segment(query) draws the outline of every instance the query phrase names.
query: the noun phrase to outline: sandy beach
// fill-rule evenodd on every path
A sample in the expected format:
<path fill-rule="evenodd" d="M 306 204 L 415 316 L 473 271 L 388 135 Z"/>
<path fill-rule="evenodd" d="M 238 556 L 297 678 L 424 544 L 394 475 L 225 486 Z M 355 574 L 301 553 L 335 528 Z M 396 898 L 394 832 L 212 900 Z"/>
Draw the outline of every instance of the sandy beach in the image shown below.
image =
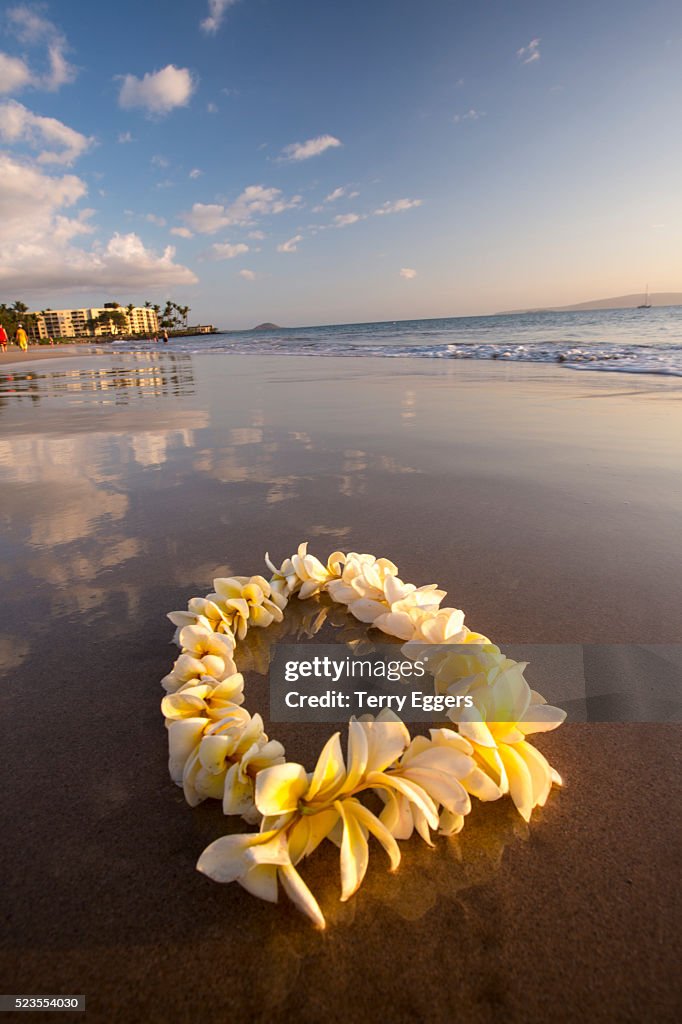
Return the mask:
<path fill-rule="evenodd" d="M 31 346 L 27 351 L 23 351 L 11 345 L 6 352 L 0 352 L 0 367 L 23 363 L 30 363 L 47 359 L 94 354 L 102 350 L 101 347 L 78 344 L 63 344 L 65 345 L 45 346 Z"/>
<path fill-rule="evenodd" d="M 94 1021 L 300 1020 L 363 1021 L 381 1012 L 388 1021 L 674 1021 L 680 1008 L 680 903 L 674 883 L 679 858 L 680 724 L 651 721 L 571 722 L 537 742 L 567 781 L 526 827 L 507 800 L 475 808 L 461 835 L 429 849 L 417 837 L 404 844 L 401 869 L 391 877 L 381 850 L 373 853 L 365 886 L 346 905 L 338 902 L 338 853 L 329 845 L 304 872 L 329 921 L 322 935 L 285 902 L 267 906 L 234 885 L 216 886 L 193 869 L 207 842 L 236 828 L 215 805 L 190 809 L 168 778 L 159 681 L 175 657 L 165 613 L 210 590 L 214 575 L 261 572 L 266 549 L 279 561 L 305 539 L 320 557 L 337 548 L 387 555 L 415 583 L 439 582 L 470 625 L 503 644 L 679 645 L 682 584 L 680 573 L 682 383 L 679 379 L 571 371 L 559 366 L 420 360 L 201 355 L 163 351 L 99 356 L 66 347 L 29 352 L 30 368 L 0 355 L 0 478 L 3 484 L 2 742 L 8 766 L 2 839 L 5 909 L 0 962 L 4 992 L 83 992 Z M 269 729 L 309 768 L 326 734 L 323 726 Z M 254 673 L 247 678 L 248 706 L 267 717 L 267 679 Z"/>

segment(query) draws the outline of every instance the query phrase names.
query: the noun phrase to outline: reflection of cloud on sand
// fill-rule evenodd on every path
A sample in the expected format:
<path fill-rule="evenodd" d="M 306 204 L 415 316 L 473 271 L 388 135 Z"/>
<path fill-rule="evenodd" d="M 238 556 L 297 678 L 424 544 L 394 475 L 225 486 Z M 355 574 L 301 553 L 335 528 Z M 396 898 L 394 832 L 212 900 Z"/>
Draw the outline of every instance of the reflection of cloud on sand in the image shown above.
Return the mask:
<path fill-rule="evenodd" d="M 320 537 L 332 537 L 343 538 L 349 535 L 351 531 L 351 526 L 341 527 L 334 527 L 320 524 L 311 526 L 308 531 L 311 536 Z"/>
<path fill-rule="evenodd" d="M 232 448 L 224 448 L 220 449 L 203 449 L 196 454 L 195 468 L 222 483 L 239 483 L 249 481 L 260 481 L 264 479 L 264 475 L 262 467 L 255 463 L 244 460 Z"/>
<path fill-rule="evenodd" d="M 237 446 L 256 444 L 260 444 L 263 440 L 263 431 L 262 427 L 241 427 L 231 429 L 228 435 L 230 444 Z"/>
<path fill-rule="evenodd" d="M 194 446 L 194 430 L 184 428 L 171 430 L 142 432 L 132 435 L 131 440 L 132 451 L 136 462 L 143 466 L 159 466 L 167 461 L 169 448 L 176 447 L 190 448 Z"/>
<path fill-rule="evenodd" d="M 86 480 L 66 486 L 53 485 L 54 489 L 48 506 L 37 511 L 30 526 L 29 545 L 36 547 L 50 547 L 69 543 L 96 532 L 102 519 L 118 520 L 124 517 L 128 511 L 129 501 L 126 495 L 98 488 Z"/>
<path fill-rule="evenodd" d="M 73 584 L 77 581 L 93 580 L 99 573 L 118 566 L 143 554 L 144 550 L 143 542 L 135 538 L 114 535 L 110 536 L 107 543 L 94 548 L 86 554 L 82 551 L 62 552 L 55 556 L 48 550 L 34 557 L 30 563 L 29 570 L 32 576 L 58 587 Z"/>
<path fill-rule="evenodd" d="M 207 412 L 189 410 L 181 414 L 182 426 L 170 426 L 164 429 L 95 432 L 70 436 L 22 434 L 0 440 L 0 482 L 19 486 L 11 490 L 5 487 L 4 512 L 17 527 L 28 532 L 28 545 L 39 548 L 65 545 L 95 534 L 102 528 L 109 534 L 113 522 L 123 519 L 129 511 L 129 499 L 119 486 L 127 465 L 132 462 L 144 468 L 157 467 L 166 462 L 172 449 L 195 447 L 195 430 L 205 427 L 208 421 Z M 28 489 L 33 486 L 40 489 L 38 499 Z M 132 556 L 121 553 L 121 561 Z M 104 548 L 112 548 L 110 541 Z"/>

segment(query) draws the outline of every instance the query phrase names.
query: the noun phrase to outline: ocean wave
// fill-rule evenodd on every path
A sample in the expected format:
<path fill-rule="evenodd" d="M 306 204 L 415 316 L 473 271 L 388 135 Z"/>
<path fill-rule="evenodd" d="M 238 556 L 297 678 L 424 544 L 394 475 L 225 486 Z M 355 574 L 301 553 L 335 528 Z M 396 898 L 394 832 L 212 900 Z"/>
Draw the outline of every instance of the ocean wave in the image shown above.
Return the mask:
<path fill-rule="evenodd" d="M 224 332 L 202 338 L 173 338 L 163 350 L 199 354 L 205 352 L 308 356 L 443 359 L 555 364 L 570 369 L 682 376 L 682 311 L 677 307 L 648 311 L 645 317 L 628 310 L 575 313 L 457 318 L 445 320 L 409 321 L 282 329 L 260 332 Z M 117 347 L 148 352 L 150 343 L 116 343 Z"/>

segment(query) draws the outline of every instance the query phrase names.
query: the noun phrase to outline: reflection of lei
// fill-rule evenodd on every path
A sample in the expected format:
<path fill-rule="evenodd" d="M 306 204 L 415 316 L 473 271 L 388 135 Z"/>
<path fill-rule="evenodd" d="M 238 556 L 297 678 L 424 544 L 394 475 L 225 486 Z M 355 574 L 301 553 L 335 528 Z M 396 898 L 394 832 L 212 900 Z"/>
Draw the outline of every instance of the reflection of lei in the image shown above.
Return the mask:
<path fill-rule="evenodd" d="M 321 928 L 325 923 L 320 907 L 296 868 L 326 838 L 340 847 L 341 899 L 346 901 L 361 885 L 367 868 L 370 834 L 383 846 L 394 870 L 401 856 L 397 840 L 409 838 L 415 830 L 430 846 L 432 829 L 449 836 L 459 832 L 471 807 L 470 794 L 485 802 L 509 794 L 526 822 L 534 807 L 543 805 L 559 776 L 526 736 L 558 727 L 565 716 L 529 687 L 523 675 L 524 665 L 508 659 L 487 638 L 466 628 L 462 611 L 439 607 L 446 593 L 432 585 L 418 588 L 400 581 L 394 563 L 365 554 L 334 552 L 325 566 L 302 546 L 277 569 L 265 556 L 273 578 L 258 576 L 215 579 L 215 592 L 189 601 L 187 612 L 170 612 L 181 653 L 162 683 L 168 695 L 161 701 L 169 737 L 169 772 L 193 807 L 208 797 L 222 800 L 224 813 L 260 826 L 257 832 L 224 836 L 211 843 L 199 858 L 197 868 L 218 882 L 236 881 L 257 897 L 276 903 L 279 882 L 291 900 Z M 473 708 L 448 712 L 454 727 L 430 729 L 430 736 L 411 737 L 406 727 L 395 715 L 382 713 L 374 720 L 350 720 L 345 759 L 338 732 L 325 744 L 313 772 L 285 759 L 283 746 L 265 735 L 262 718 L 243 709 L 243 678 L 234 662 L 235 649 L 250 629 L 282 622 L 284 609 L 293 594 L 301 600 L 321 594 L 346 607 L 355 618 L 405 642 L 404 654 L 425 659 L 434 677 L 436 694 L 471 695 Z M 377 815 L 359 797 L 372 791 L 384 807 Z M 308 631 L 315 633 L 325 615 L 318 609 Z"/>

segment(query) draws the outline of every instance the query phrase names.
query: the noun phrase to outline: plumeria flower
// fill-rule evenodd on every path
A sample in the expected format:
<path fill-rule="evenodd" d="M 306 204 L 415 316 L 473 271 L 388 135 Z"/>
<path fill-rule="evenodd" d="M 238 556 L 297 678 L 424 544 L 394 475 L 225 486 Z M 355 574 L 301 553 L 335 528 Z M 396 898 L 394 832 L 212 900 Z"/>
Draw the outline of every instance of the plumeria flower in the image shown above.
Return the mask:
<path fill-rule="evenodd" d="M 217 683 L 205 675 L 197 685 L 185 685 L 175 692 L 163 698 L 161 706 L 167 725 L 171 722 L 184 718 L 205 716 L 214 720 L 218 720 L 223 717 L 226 710 L 230 710 L 233 705 L 241 705 L 244 701 L 243 693 L 244 681 L 242 673 L 236 673 Z"/>
<path fill-rule="evenodd" d="M 413 661 L 423 661 L 430 673 L 437 679 L 436 692 L 445 693 L 454 682 L 476 674 L 486 664 L 496 664 L 495 657 L 502 657 L 499 648 L 483 635 L 462 626 L 459 632 L 445 641 L 426 639 L 423 628 L 419 631 L 421 635 L 405 643 L 401 648 L 401 652 Z M 448 612 L 456 612 L 456 609 L 439 609 L 437 613 L 438 617 Z M 450 621 L 453 628 L 458 620 L 454 619 Z M 486 661 L 487 655 L 496 656 Z M 439 634 L 426 630 L 432 636 Z M 440 624 L 436 629 L 440 629 L 444 626 Z M 449 629 L 445 623 L 445 632 Z"/>
<path fill-rule="evenodd" d="M 209 595 L 209 599 L 219 607 L 227 620 L 233 633 L 239 640 L 243 640 L 249 626 L 266 627 L 273 622 L 280 622 L 283 618 L 283 608 L 287 603 L 278 592 L 273 592 L 269 583 L 260 575 L 249 577 L 240 577 L 220 578 L 214 580 L 215 593 Z"/>
<path fill-rule="evenodd" d="M 288 849 L 286 835 L 280 831 L 271 830 L 247 835 L 233 835 L 222 837 L 208 846 L 199 859 L 197 869 L 215 881 L 224 883 L 236 881 L 252 894 L 271 902 L 278 902 L 278 880 L 293 903 L 311 918 L 318 927 L 325 928 L 325 920 L 316 900 L 292 864 Z"/>
<path fill-rule="evenodd" d="M 543 698 L 531 690 L 523 676 L 524 663 L 511 663 L 496 674 L 492 684 L 480 680 L 468 690 L 474 701 L 474 707 L 451 710 L 448 715 L 457 725 L 459 731 L 473 746 L 478 762 L 492 777 L 503 792 L 508 792 L 524 820 L 528 821 L 534 808 L 545 804 L 553 783 L 561 786 L 561 778 L 540 752 L 526 740 L 526 735 L 556 729 L 567 716 L 563 710 L 547 705 Z"/>
<path fill-rule="evenodd" d="M 326 588 L 333 600 L 341 604 L 350 605 L 360 599 L 375 601 L 383 605 L 386 604 L 384 589 L 386 577 L 398 575 L 398 568 L 386 558 L 376 559 L 374 555 L 353 553 L 347 555 L 340 578 L 329 582 Z"/>
<path fill-rule="evenodd" d="M 286 558 L 279 568 L 274 565 L 271 560 L 268 553 L 265 554 L 265 561 L 267 566 L 273 574 L 270 583 L 272 591 L 278 593 L 287 600 L 301 589 L 300 588 L 302 582 L 296 572 L 291 558 Z"/>
<path fill-rule="evenodd" d="M 236 673 L 236 666 L 232 656 L 234 649 L 234 640 L 232 636 L 218 634 L 201 625 L 186 626 L 180 630 L 179 641 L 182 652 L 174 664 L 171 672 L 162 681 L 163 688 L 170 693 L 175 692 L 188 684 L 193 685 L 205 677 L 220 681 Z"/>
<path fill-rule="evenodd" d="M 229 736 L 232 742 L 232 748 L 236 749 L 239 739 L 244 733 L 252 720 L 247 710 L 239 706 L 235 705 L 227 709 L 227 713 L 216 723 L 203 714 L 191 716 L 180 715 L 168 723 L 169 757 L 169 772 L 173 781 L 182 786 L 188 762 L 197 752 L 204 735 L 219 727 L 222 733 Z"/>
<path fill-rule="evenodd" d="M 255 805 L 254 792 L 255 779 L 260 771 L 285 762 L 285 750 L 282 744 L 274 740 L 269 740 L 263 732 L 226 771 L 223 792 L 223 813 L 227 815 L 239 815 L 250 824 L 256 824 L 261 816 Z"/>
<path fill-rule="evenodd" d="M 297 554 L 292 557 L 291 561 L 294 571 L 301 582 L 299 593 L 299 599 L 304 600 L 318 593 L 331 581 L 339 577 L 346 557 L 342 552 L 336 551 L 331 554 L 325 566 L 314 556 L 307 553 L 307 543 L 303 543 L 299 547 Z"/>
<path fill-rule="evenodd" d="M 288 597 L 297 592 L 300 599 L 304 600 L 320 592 L 328 582 L 339 577 L 346 557 L 344 553 L 336 551 L 329 557 L 326 566 L 314 556 L 307 553 L 307 542 L 300 544 L 296 555 L 284 560 L 279 569 L 272 563 L 267 552 L 265 558 L 266 564 L 273 574 L 271 586 Z"/>
<path fill-rule="evenodd" d="M 408 641 L 418 641 L 429 643 L 453 642 L 462 635 L 464 615 L 460 610 L 451 608 L 439 609 L 438 602 L 446 595 L 441 591 L 433 591 L 420 588 L 402 599 L 393 603 L 389 610 L 378 616 L 373 624 L 386 633 Z M 431 604 L 427 603 L 431 593 L 436 595 L 435 603 Z"/>
<path fill-rule="evenodd" d="M 429 666 L 429 671 L 433 672 L 436 693 L 451 693 L 466 696 L 472 688 L 492 686 L 501 675 L 510 670 L 522 674 L 525 666 L 509 657 L 494 645 L 482 644 L 473 648 L 458 644 L 452 651 L 444 650 L 435 664 Z"/>
<path fill-rule="evenodd" d="M 230 627 L 230 620 L 216 603 L 206 598 L 198 598 L 194 597 L 188 603 L 188 608 L 186 612 L 181 611 L 171 612 L 167 615 L 171 622 L 180 629 L 187 625 L 201 625 L 213 632 L 223 633 L 231 637 L 234 645 L 234 639 Z"/>
<path fill-rule="evenodd" d="M 444 746 L 468 755 L 472 760 L 472 767 L 468 774 L 463 775 L 459 780 L 466 791 L 470 794 L 485 802 L 497 800 L 502 796 L 503 792 L 490 776 L 477 764 L 474 758 L 474 748 L 463 736 L 451 729 L 442 728 L 440 729 L 430 729 L 431 740 L 435 746 Z M 464 823 L 464 816 L 457 812 L 451 812 L 447 807 L 442 808 L 439 819 L 439 833 L 445 835 L 451 835 L 460 831 Z"/>
<path fill-rule="evenodd" d="M 186 760 L 182 775 L 182 784 L 187 802 L 193 807 L 207 798 L 222 799 L 223 814 L 240 816 L 253 825 L 261 819 L 254 802 L 254 784 L 259 771 L 284 762 L 284 747 L 277 741 L 270 741 L 264 732 L 262 720 L 258 714 L 252 718 L 240 708 L 233 708 L 224 718 L 205 729 L 197 745 Z"/>
<path fill-rule="evenodd" d="M 394 769 L 385 773 L 380 784 L 387 792 L 388 801 L 380 818 L 396 838 L 408 839 L 414 828 L 428 844 L 433 846 L 429 830 L 438 828 L 440 823 L 439 807 L 443 807 L 452 821 L 459 822 L 471 809 L 469 793 L 463 782 L 476 768 L 472 754 L 454 740 L 450 743 L 437 743 L 423 735 L 414 738 Z M 370 784 L 375 780 L 371 775 L 368 780 Z"/>

